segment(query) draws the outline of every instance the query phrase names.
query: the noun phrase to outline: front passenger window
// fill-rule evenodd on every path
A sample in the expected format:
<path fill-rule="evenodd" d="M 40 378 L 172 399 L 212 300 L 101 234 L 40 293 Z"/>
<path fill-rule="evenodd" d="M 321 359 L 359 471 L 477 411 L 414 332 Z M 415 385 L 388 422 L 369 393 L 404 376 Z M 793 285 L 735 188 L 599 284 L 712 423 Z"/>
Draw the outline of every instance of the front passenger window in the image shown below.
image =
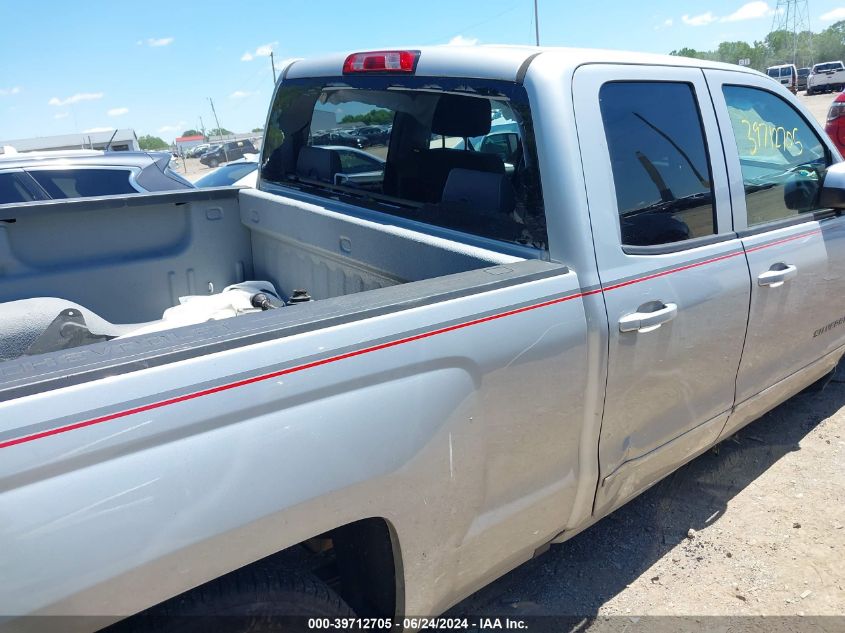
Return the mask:
<path fill-rule="evenodd" d="M 747 214 L 747 225 L 751 227 L 796 216 L 818 208 L 818 196 L 825 171 L 831 161 L 825 146 L 800 114 L 788 103 L 776 95 L 761 89 L 739 86 L 724 86 L 723 90 L 738 150 L 745 191 Z"/>

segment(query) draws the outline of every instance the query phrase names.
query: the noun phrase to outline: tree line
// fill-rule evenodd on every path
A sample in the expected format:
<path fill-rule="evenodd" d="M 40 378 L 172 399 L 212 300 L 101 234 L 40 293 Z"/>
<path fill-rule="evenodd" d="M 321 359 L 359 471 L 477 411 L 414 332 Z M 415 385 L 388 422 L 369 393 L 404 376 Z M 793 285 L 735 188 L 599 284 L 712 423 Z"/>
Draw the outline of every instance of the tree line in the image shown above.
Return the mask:
<path fill-rule="evenodd" d="M 796 42 L 792 32 L 781 30 L 769 32 L 762 41 L 755 41 L 750 44 L 744 41 L 721 42 L 716 50 L 702 51 L 687 47 L 672 51 L 671 55 L 683 56 L 736 64 L 742 59 L 750 59 L 749 66 L 757 70 L 764 71 L 769 66 L 794 62 L 798 67 L 808 67 L 815 63 L 845 60 L 845 20 L 835 23 L 818 33 L 807 31 L 799 33 Z"/>

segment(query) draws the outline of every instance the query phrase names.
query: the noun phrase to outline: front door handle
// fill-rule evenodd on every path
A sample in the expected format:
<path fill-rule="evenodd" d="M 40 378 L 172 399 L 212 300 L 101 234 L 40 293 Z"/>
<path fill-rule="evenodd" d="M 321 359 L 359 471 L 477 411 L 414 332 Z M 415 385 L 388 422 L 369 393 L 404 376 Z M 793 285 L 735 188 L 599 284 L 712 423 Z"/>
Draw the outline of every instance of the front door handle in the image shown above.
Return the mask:
<path fill-rule="evenodd" d="M 671 303 L 663 304 L 659 302 L 663 307 L 651 312 L 637 312 L 622 316 L 619 320 L 619 328 L 621 332 L 626 332 L 637 331 L 643 333 L 649 332 L 655 330 L 665 323 L 672 320 L 677 316 L 678 310 L 677 304 Z"/>
<path fill-rule="evenodd" d="M 775 288 L 783 285 L 785 281 L 793 278 L 797 276 L 798 268 L 794 265 L 789 265 L 782 263 L 777 263 L 771 266 L 769 270 L 759 275 L 757 279 L 760 286 L 766 286 Z"/>

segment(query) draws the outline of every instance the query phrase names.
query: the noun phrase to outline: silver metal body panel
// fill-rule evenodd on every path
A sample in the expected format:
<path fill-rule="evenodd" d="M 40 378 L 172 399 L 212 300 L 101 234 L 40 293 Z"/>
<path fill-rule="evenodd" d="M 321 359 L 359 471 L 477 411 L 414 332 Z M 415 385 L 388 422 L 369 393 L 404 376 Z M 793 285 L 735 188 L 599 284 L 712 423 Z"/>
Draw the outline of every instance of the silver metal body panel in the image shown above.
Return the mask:
<path fill-rule="evenodd" d="M 732 237 L 729 193 L 716 120 L 703 75 L 699 69 L 603 65 L 585 65 L 574 74 L 575 113 L 593 234 L 610 330 L 607 389 L 599 450 L 600 480 L 595 504 L 597 513 L 602 514 L 667 473 L 678 463 L 676 452 L 656 450 L 694 429 L 700 430 L 695 447 L 714 442 L 724 422 L 713 424 L 733 407 L 734 381 L 743 345 L 750 285 L 740 241 Z M 607 81 L 676 81 L 693 85 L 709 147 L 718 229 L 726 238 L 714 244 L 656 255 L 628 254 L 622 248 L 614 183 L 599 104 L 599 90 Z M 678 316 L 654 329 L 619 331 L 625 317 L 656 301 L 673 306 Z"/>
<path fill-rule="evenodd" d="M 845 327 L 841 326 L 845 310 L 845 218 L 840 216 L 816 220 L 808 213 L 806 221 L 759 231 L 742 239 L 751 276 L 751 297 L 748 332 L 737 382 L 736 403 L 740 404 L 825 356 L 845 344 Z M 737 147 L 721 87 L 738 83 L 762 89 L 782 97 L 798 110 L 836 159 L 839 155 L 829 138 L 813 116 L 781 87 L 757 78 L 721 71 L 706 71 L 727 148 Z M 738 152 L 728 152 L 726 163 L 730 177 L 735 225 L 740 229 L 747 229 L 745 192 Z M 765 276 L 782 266 L 796 269 L 781 283 L 762 285 Z"/>
<path fill-rule="evenodd" d="M 399 308 L 244 345 L 222 324 L 206 327 L 206 339 L 232 345 L 212 353 L 187 353 L 200 346 L 172 332 L 178 358 L 149 364 L 142 336 L 126 344 L 135 359 L 130 372 L 114 372 L 81 350 L 79 370 L 103 371 L 101 378 L 67 383 L 0 402 L 0 614 L 130 614 L 335 527 L 371 516 L 388 520 L 398 561 L 402 614 L 434 615 L 530 557 L 538 546 L 577 532 L 831 368 L 843 351 L 838 328 L 784 357 L 783 338 L 807 336 L 807 304 L 817 318 L 840 311 L 840 219 L 811 221 L 813 233 L 768 249 L 750 250 L 759 242 L 809 231 L 792 227 L 739 240 L 734 231 L 745 228 L 742 180 L 715 92 L 711 102 L 703 68 L 786 93 L 762 74 L 699 60 L 618 52 L 514 47 L 423 48 L 417 74 L 516 80 L 520 72 L 532 106 L 552 262 L 524 262 L 504 247 L 495 267 L 426 280 L 370 263 L 356 275 L 336 245 L 396 244 L 414 229 L 363 214 L 352 223 L 341 220 L 349 205 L 317 198 L 299 199 L 252 191 L 220 199 L 219 192 L 180 194 L 172 200 L 221 208 L 252 232 L 249 244 L 263 273 L 277 261 L 293 271 L 326 261 L 325 296 L 333 296 L 358 276 L 363 293 L 320 300 L 302 308 L 318 316 L 354 300 L 362 313 L 391 293 L 404 292 Z M 622 249 L 614 188 L 598 101 L 600 84 L 617 79 L 682 81 L 694 85 L 708 141 L 720 240 L 677 252 L 633 255 Z M 547 276 L 422 304 L 417 301 L 433 282 L 447 285 L 463 275 L 513 273 L 529 266 L 551 270 Z M 776 304 L 751 282 L 772 257 L 796 261 L 799 273 Z M 650 331 L 620 330 L 619 321 L 655 299 L 674 307 L 673 318 Z M 345 54 L 287 64 L 283 77 L 339 76 Z M 752 310 L 750 366 L 741 356 L 750 302 Z M 57 359 L 47 355 L 30 360 L 33 378 Z M 469 247 L 443 250 L 457 260 L 479 249 Z M 734 387 L 738 371 L 745 400 L 735 407 Z M 432 231 L 424 242 L 451 240 L 454 234 Z M 306 245 L 299 257 L 285 252 L 294 240 Z M 138 196 L 131 205 L 160 204 L 162 200 Z"/>
<path fill-rule="evenodd" d="M 0 613 L 128 614 L 334 526 L 368 516 L 386 517 L 398 535 L 405 571 L 406 611 L 432 613 L 525 559 L 561 529 L 561 509 L 571 507 L 575 494 L 580 426 L 584 413 L 586 330 L 577 276 L 570 274 L 302 335 L 13 400 L 0 405 L 0 430 L 4 438 L 71 425 L 237 381 L 289 365 L 299 366 L 332 350 L 368 349 L 386 339 L 395 340 L 562 297 L 573 298 L 264 380 L 6 447 L 0 465 L 3 556 L 0 575 L 11 580 L 0 594 Z"/>

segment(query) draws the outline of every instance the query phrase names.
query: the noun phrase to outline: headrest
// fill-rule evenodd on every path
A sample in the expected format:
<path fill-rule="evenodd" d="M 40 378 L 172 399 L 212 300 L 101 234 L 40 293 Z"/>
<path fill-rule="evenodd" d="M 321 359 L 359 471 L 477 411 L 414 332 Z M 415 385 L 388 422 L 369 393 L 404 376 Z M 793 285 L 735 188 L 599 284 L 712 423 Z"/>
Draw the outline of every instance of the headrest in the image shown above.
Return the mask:
<path fill-rule="evenodd" d="M 515 206 L 515 196 L 513 188 L 508 178 L 505 174 L 494 173 L 458 168 L 450 170 L 443 192 L 441 201 L 445 203 L 460 203 L 468 205 L 472 210 L 489 215 L 507 214 L 513 211 Z"/>
<path fill-rule="evenodd" d="M 448 94 L 444 94 L 439 98 L 432 121 L 432 133 L 446 136 L 469 137 L 482 136 L 490 133 L 492 112 L 489 99 Z"/>
<path fill-rule="evenodd" d="M 334 184 L 334 175 L 342 172 L 340 156 L 336 151 L 320 147 L 304 146 L 299 151 L 296 167 L 296 173 L 300 177 L 321 181 Z"/>

